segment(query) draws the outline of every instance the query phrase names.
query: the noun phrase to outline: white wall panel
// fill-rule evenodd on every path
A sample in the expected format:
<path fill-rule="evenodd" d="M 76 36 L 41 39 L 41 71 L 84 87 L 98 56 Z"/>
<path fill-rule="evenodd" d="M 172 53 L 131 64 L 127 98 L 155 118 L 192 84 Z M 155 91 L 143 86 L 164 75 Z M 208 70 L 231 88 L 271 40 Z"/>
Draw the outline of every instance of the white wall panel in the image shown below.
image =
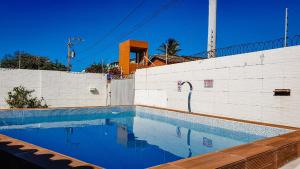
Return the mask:
<path fill-rule="evenodd" d="M 13 89 L 13 88 L 21 85 L 31 90 L 35 90 L 34 95 L 35 96 L 44 98 L 50 107 L 69 107 L 92 106 L 104 106 L 106 103 L 106 79 L 103 74 L 81 73 L 75 73 L 55 71 L 36 70 L 12 69 L 0 69 L 0 108 L 9 108 L 4 99 L 7 97 L 7 92 Z M 93 94 L 88 90 L 92 87 L 98 89 L 98 94 Z"/>
<path fill-rule="evenodd" d="M 166 107 L 159 102 L 166 103 L 162 100 L 167 100 L 167 108 L 187 111 L 188 86 L 184 85 L 181 92 L 177 92 L 177 81 L 189 80 L 194 86 L 191 103 L 193 112 L 204 113 L 241 119 L 265 122 L 277 124 L 288 125 L 300 127 L 300 121 L 294 119 L 300 119 L 300 46 L 290 47 L 243 54 L 177 64 L 172 65 L 155 67 L 147 69 L 139 69 L 136 73 L 136 95 L 138 95 L 134 103 L 162 107 Z M 291 96 L 273 96 L 274 89 L 285 89 L 291 89 Z M 204 88 L 204 79 L 214 79 L 214 88 Z M 162 96 L 156 93 L 157 91 L 165 94 Z M 157 97 L 148 97 L 152 95 Z"/>

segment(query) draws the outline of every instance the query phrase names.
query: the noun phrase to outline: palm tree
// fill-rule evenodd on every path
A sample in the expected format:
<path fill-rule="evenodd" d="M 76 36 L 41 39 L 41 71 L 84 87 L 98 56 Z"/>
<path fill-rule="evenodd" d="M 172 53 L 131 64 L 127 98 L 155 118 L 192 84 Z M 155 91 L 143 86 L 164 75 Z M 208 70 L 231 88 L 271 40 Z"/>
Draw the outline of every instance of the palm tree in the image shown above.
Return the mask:
<path fill-rule="evenodd" d="M 167 50 L 167 54 L 172 56 L 177 55 L 178 55 L 179 51 L 181 51 L 180 47 L 180 43 L 176 40 L 174 38 L 170 38 L 165 42 L 167 43 L 162 43 L 158 49 L 160 51 L 165 54 Z"/>

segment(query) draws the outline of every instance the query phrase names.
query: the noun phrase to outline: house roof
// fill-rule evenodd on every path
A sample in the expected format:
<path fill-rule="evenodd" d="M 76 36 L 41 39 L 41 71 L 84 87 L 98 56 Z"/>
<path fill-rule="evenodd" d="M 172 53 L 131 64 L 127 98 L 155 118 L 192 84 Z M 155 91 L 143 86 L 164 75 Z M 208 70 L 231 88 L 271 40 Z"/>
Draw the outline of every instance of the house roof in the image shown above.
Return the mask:
<path fill-rule="evenodd" d="M 167 57 L 169 65 L 170 64 L 172 64 L 179 63 L 192 61 L 204 59 L 204 58 L 197 57 L 187 56 L 174 56 L 168 55 Z M 152 62 L 156 59 L 160 60 L 164 62 L 166 61 L 166 55 L 155 55 L 151 57 L 150 60 Z"/>

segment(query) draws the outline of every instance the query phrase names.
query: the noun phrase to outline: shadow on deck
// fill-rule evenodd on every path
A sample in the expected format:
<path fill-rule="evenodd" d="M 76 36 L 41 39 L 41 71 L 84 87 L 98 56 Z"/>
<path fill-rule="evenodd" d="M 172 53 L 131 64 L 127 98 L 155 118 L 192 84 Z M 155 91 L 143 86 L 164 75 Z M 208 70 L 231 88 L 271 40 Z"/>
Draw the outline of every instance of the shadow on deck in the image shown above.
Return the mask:
<path fill-rule="evenodd" d="M 42 168 L 61 169 L 68 169 L 66 168 L 75 169 L 99 169 L 100 167 L 80 161 L 76 159 L 54 152 L 22 141 L 17 140 L 0 134 L 0 168 L 11 169 L 38 169 Z"/>

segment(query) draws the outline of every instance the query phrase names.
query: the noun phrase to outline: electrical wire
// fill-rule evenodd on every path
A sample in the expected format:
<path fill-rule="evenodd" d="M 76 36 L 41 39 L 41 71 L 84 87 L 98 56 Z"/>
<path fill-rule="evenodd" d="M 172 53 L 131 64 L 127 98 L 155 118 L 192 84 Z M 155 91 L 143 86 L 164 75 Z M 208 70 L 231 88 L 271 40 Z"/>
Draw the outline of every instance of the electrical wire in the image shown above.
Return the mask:
<path fill-rule="evenodd" d="M 121 35 L 117 38 L 119 40 L 123 38 L 124 37 L 126 37 L 131 34 L 135 32 L 139 29 L 146 25 L 148 23 L 156 17 L 160 15 L 163 12 L 169 8 L 173 5 L 180 0 L 170 0 L 170 1 L 165 4 L 164 4 L 153 13 L 147 17 L 143 18 L 145 19 L 143 20 L 139 23 L 134 26 L 133 26 L 132 30 L 128 31 L 128 32 Z"/>
<path fill-rule="evenodd" d="M 105 52 L 110 47 L 114 44 L 119 42 L 122 39 L 126 37 L 135 32 L 147 24 L 152 20 L 158 16 L 163 12 L 168 9 L 172 6 L 176 4 L 176 3 L 180 1 L 181 0 L 171 0 L 166 3 L 162 5 L 150 15 L 149 15 L 146 17 L 140 22 L 133 26 L 131 30 L 118 36 L 115 41 L 105 46 L 103 50 L 100 52 Z"/>
<path fill-rule="evenodd" d="M 82 53 L 87 51 L 93 48 L 99 44 L 100 44 L 111 35 L 127 20 L 142 6 L 145 2 L 145 0 L 140 1 L 137 6 L 136 6 L 119 22 L 109 31 L 98 40 L 96 41 L 91 45 L 84 49 L 85 50 L 79 51 Z"/>
<path fill-rule="evenodd" d="M 121 34 L 116 38 L 116 40 L 111 43 L 107 44 L 109 45 L 104 46 L 103 50 L 101 50 L 102 53 L 105 52 L 112 46 L 116 43 L 117 43 L 122 39 L 128 36 L 137 31 L 144 26 L 157 17 L 163 12 L 170 8 L 170 7 L 174 5 L 181 0 L 169 0 L 168 2 L 163 4 L 152 13 L 146 17 L 138 23 L 133 26 L 128 32 Z M 119 28 L 125 21 L 130 16 L 143 4 L 145 0 L 142 0 L 140 4 L 131 11 L 128 15 L 124 17 L 120 23 L 116 25 L 115 29 Z M 103 60 L 107 61 L 111 61 L 112 59 L 113 58 L 108 58 L 102 57 Z M 91 54 L 94 56 L 96 55 L 100 52 L 98 51 Z M 115 31 L 110 31 L 111 33 L 106 33 L 107 37 L 110 36 L 107 34 L 112 34 Z M 100 38 L 99 41 L 96 45 L 103 41 Z M 75 63 L 79 61 L 78 57 L 77 59 L 75 62 Z M 84 50 L 87 51 L 88 49 Z M 85 51 L 80 51 L 83 52 Z M 113 28 L 112 30 L 114 30 Z"/>

